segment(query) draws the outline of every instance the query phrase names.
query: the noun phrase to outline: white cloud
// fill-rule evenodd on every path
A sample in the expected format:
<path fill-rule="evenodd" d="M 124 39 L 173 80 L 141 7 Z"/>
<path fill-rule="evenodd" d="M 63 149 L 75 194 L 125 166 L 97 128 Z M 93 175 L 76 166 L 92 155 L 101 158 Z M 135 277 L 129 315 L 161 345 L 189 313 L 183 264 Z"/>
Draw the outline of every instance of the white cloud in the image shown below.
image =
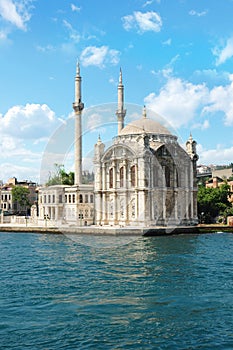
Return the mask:
<path fill-rule="evenodd" d="M 142 6 L 143 8 L 150 5 L 154 3 L 154 1 L 159 4 L 161 3 L 161 0 L 147 0 Z"/>
<path fill-rule="evenodd" d="M 164 76 L 167 80 L 164 86 L 160 90 L 158 94 L 151 92 L 144 100 L 148 107 L 163 116 L 174 127 L 178 127 L 188 125 L 194 118 L 199 116 L 203 117 L 208 116 L 208 120 L 204 120 L 201 122 L 195 123 L 192 127 L 201 129 L 202 130 L 209 128 L 209 121 L 211 115 L 216 116 L 222 115 L 226 126 L 233 126 L 233 74 L 228 76 L 228 83 L 225 85 L 219 85 L 209 89 L 204 83 L 200 84 L 194 84 L 176 77 L 172 77 L 170 73 L 166 75 L 162 70 Z M 155 75 L 160 74 L 154 71 L 150 72 Z"/>
<path fill-rule="evenodd" d="M 0 134 L 9 136 L 20 139 L 36 139 L 45 137 L 49 136 L 60 123 L 56 117 L 54 112 L 45 104 L 42 105 L 38 104 L 27 104 L 24 106 L 17 105 L 9 109 L 5 115 L 0 117 Z"/>
<path fill-rule="evenodd" d="M 119 63 L 119 58 L 120 52 L 116 50 L 111 49 L 107 46 L 95 47 L 97 46 L 88 46 L 83 50 L 81 54 L 80 59 L 84 67 L 85 66 L 89 66 L 91 65 L 96 66 L 102 68 L 108 63 L 115 65 Z"/>
<path fill-rule="evenodd" d="M 71 3 L 71 10 L 74 12 L 80 12 L 81 11 L 81 7 L 76 6 L 75 4 Z"/>
<path fill-rule="evenodd" d="M 8 32 L 5 30 L 1 30 L 0 33 L 0 41 L 4 41 L 7 40 L 7 36 Z"/>
<path fill-rule="evenodd" d="M 1 164 L 0 171 L 0 179 L 5 181 L 11 177 L 15 176 L 19 179 L 27 179 L 35 181 L 38 181 L 39 169 L 40 164 L 41 160 L 41 152 L 31 150 L 31 146 L 29 150 L 29 147 L 25 146 L 24 141 L 17 138 L 12 137 L 8 135 L 1 135 L 0 148 L 0 160 Z"/>
<path fill-rule="evenodd" d="M 162 43 L 164 46 L 170 46 L 172 42 L 171 38 L 168 39 Z"/>
<path fill-rule="evenodd" d="M 229 59 L 233 57 L 233 37 L 232 37 L 228 39 L 223 48 L 215 47 L 212 51 L 215 56 L 217 56 L 216 63 L 217 67 L 218 66 L 224 63 Z"/>
<path fill-rule="evenodd" d="M 73 41 L 71 42 L 77 43 L 79 42 L 81 38 L 80 34 L 76 31 L 68 21 L 64 20 L 63 21 L 63 25 L 67 28 L 69 33 L 69 38 Z"/>
<path fill-rule="evenodd" d="M 0 0 L 0 14 L 1 16 L 5 21 L 10 23 L 18 28 L 22 30 L 26 30 L 26 22 L 30 21 L 31 16 L 30 12 L 31 6 L 31 0 L 20 0 L 16 1 L 8 0 Z"/>
<path fill-rule="evenodd" d="M 210 92 L 209 103 L 210 104 L 203 109 L 203 114 L 210 113 L 223 112 L 225 117 L 225 125 L 232 126 L 233 124 L 233 98 L 232 100 L 233 92 L 233 76 L 230 76 L 231 82 L 229 85 L 224 86 L 220 86 L 214 87 Z"/>
<path fill-rule="evenodd" d="M 153 2 L 153 0 L 149 0 L 145 2 L 142 6 L 143 7 L 145 7 L 152 4 Z"/>
<path fill-rule="evenodd" d="M 204 149 L 202 145 L 198 144 L 197 147 L 197 152 L 199 156 L 199 163 L 202 164 L 229 164 L 232 162 L 233 146 L 229 148 L 227 148 L 219 146 L 218 145 L 216 149 L 210 149 L 208 150 Z"/>
<path fill-rule="evenodd" d="M 198 78 L 198 81 L 202 80 L 203 81 L 210 81 L 211 83 L 220 84 L 229 82 L 229 72 L 216 70 L 217 69 L 206 69 L 202 70 L 198 70 L 194 71 L 193 76 L 194 78 Z"/>
<path fill-rule="evenodd" d="M 150 93 L 144 100 L 147 105 L 150 109 L 154 110 L 161 115 L 167 119 L 170 124 L 174 127 L 179 127 L 183 125 L 186 125 L 193 119 L 199 108 L 205 104 L 206 100 L 208 100 L 209 92 L 206 86 L 202 84 L 195 85 L 189 82 L 181 80 L 180 78 L 176 78 L 170 77 L 167 82 L 156 97 L 156 93 Z"/>
<path fill-rule="evenodd" d="M 162 24 L 162 20 L 159 14 L 153 11 L 143 13 L 139 11 L 135 11 L 132 15 L 129 15 L 122 17 L 122 20 L 124 29 L 128 31 L 132 29 L 136 29 L 139 33 L 143 33 L 147 31 L 151 31 L 158 32 L 161 30 Z"/>
<path fill-rule="evenodd" d="M 32 179 L 38 181 L 42 156 L 45 146 L 49 139 L 53 140 L 54 133 L 61 124 L 60 120 L 56 117 L 54 112 L 46 105 L 34 104 L 27 104 L 24 106 L 14 106 L 7 111 L 4 116 L 0 114 L 0 159 L 1 165 L 0 174 L 0 178 L 6 180 L 10 177 L 15 176 L 22 179 Z M 6 164 L 7 161 L 8 165 L 8 169 L 3 169 L 3 164 Z"/>
<path fill-rule="evenodd" d="M 195 123 L 192 127 L 193 129 L 197 129 L 204 130 L 208 129 L 210 126 L 209 120 L 204 120 L 204 122 L 202 123 Z"/>
<path fill-rule="evenodd" d="M 45 46 L 43 46 L 37 45 L 36 48 L 36 50 L 45 53 L 43 52 L 48 52 L 55 51 L 56 49 L 55 47 L 49 44 Z"/>
<path fill-rule="evenodd" d="M 19 180 L 31 180 L 37 182 L 39 181 L 39 168 L 35 167 L 33 168 L 29 166 L 25 166 L 14 164 L 7 162 L 3 162 L 5 163 L 1 163 L 0 176 L 0 180 L 3 180 L 4 184 L 9 178 L 15 177 Z"/>
<path fill-rule="evenodd" d="M 200 17 L 205 16 L 208 12 L 209 11 L 205 10 L 201 12 L 199 12 L 195 10 L 190 10 L 189 13 L 191 16 L 195 16 Z"/>
<path fill-rule="evenodd" d="M 109 83 L 113 85 L 116 85 L 116 82 L 114 78 L 112 77 L 109 78 Z"/>

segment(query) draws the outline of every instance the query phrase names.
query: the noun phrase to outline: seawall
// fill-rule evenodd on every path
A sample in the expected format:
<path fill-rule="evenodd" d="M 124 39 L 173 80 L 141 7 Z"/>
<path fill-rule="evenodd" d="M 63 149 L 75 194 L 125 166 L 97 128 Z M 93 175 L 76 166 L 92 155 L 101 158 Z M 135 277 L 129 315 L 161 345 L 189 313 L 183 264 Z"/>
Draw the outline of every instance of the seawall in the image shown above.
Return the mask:
<path fill-rule="evenodd" d="M 8 225 L 0 225 L 0 232 L 22 232 L 35 233 L 48 234 L 46 233 L 55 234 L 68 234 L 105 235 L 114 235 L 119 236 L 123 235 L 134 236 L 162 236 L 167 235 L 190 234 L 201 234 L 210 233 L 225 232 L 229 232 L 233 233 L 233 227 L 225 225 L 204 225 L 190 226 L 168 227 L 141 227 L 143 228 L 135 227 L 101 227 L 97 226 L 77 227 L 70 227 L 66 226 L 62 227 L 40 227 L 36 226 L 14 225 Z"/>

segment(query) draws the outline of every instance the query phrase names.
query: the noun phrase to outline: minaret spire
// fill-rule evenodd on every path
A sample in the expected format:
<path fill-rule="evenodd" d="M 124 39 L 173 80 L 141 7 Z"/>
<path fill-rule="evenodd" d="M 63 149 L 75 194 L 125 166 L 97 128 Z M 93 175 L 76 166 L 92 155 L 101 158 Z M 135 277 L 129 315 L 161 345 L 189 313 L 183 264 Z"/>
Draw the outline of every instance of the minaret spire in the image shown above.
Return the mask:
<path fill-rule="evenodd" d="M 124 119 L 126 114 L 126 110 L 124 108 L 124 88 L 122 76 L 122 71 L 120 67 L 119 81 L 118 86 L 118 108 L 116 112 L 116 114 L 118 121 L 118 136 L 120 132 L 124 127 Z"/>
<path fill-rule="evenodd" d="M 119 82 L 119 84 L 123 85 L 122 84 L 122 70 L 120 66 Z"/>
<path fill-rule="evenodd" d="M 147 112 L 146 107 L 144 104 L 143 111 L 143 118 L 146 119 L 147 117 Z"/>
<path fill-rule="evenodd" d="M 73 103 L 73 107 L 75 114 L 75 174 L 74 179 L 75 185 L 79 185 L 82 184 L 82 111 L 84 108 L 84 104 L 82 103 L 81 88 L 81 83 L 82 79 L 80 75 L 80 66 L 78 61 L 76 66 L 75 87 L 75 102 Z"/>
<path fill-rule="evenodd" d="M 80 76 L 80 67 L 79 60 L 77 60 L 76 69 L 76 75 L 79 76 Z"/>

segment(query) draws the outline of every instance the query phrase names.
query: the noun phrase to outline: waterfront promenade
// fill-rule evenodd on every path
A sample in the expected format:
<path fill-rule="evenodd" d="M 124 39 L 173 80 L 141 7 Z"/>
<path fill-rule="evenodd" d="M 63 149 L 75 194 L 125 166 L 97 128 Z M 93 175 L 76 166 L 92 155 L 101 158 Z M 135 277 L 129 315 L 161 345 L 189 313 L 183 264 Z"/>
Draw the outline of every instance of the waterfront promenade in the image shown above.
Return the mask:
<path fill-rule="evenodd" d="M 205 225 L 201 224 L 196 226 L 180 226 L 172 227 L 174 226 L 160 227 L 114 227 L 108 226 L 102 227 L 93 225 L 91 226 L 68 226 L 64 225 L 58 226 L 40 226 L 33 224 L 29 223 L 25 224 L 16 224 L 7 223 L 3 224 L 0 224 L 0 232 L 18 232 L 39 233 L 43 234 L 44 233 L 65 234 L 69 233 L 74 234 L 101 235 L 114 235 L 119 236 L 123 235 L 134 236 L 161 236 L 183 234 L 195 234 L 225 232 L 233 232 L 233 227 L 226 225 Z"/>

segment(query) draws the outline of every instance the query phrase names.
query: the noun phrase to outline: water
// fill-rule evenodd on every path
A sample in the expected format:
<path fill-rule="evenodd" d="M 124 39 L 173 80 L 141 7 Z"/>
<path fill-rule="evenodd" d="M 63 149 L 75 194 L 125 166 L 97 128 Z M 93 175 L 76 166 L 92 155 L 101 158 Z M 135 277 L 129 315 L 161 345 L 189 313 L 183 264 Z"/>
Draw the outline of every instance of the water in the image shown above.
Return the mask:
<path fill-rule="evenodd" d="M 233 234 L 183 235 L 179 236 L 138 238 L 127 245 L 103 249 L 98 249 L 75 242 L 63 235 L 50 235 L 11 233 L 0 233 L 0 349 L 34 350 L 87 349 L 193 349 L 233 349 Z"/>

